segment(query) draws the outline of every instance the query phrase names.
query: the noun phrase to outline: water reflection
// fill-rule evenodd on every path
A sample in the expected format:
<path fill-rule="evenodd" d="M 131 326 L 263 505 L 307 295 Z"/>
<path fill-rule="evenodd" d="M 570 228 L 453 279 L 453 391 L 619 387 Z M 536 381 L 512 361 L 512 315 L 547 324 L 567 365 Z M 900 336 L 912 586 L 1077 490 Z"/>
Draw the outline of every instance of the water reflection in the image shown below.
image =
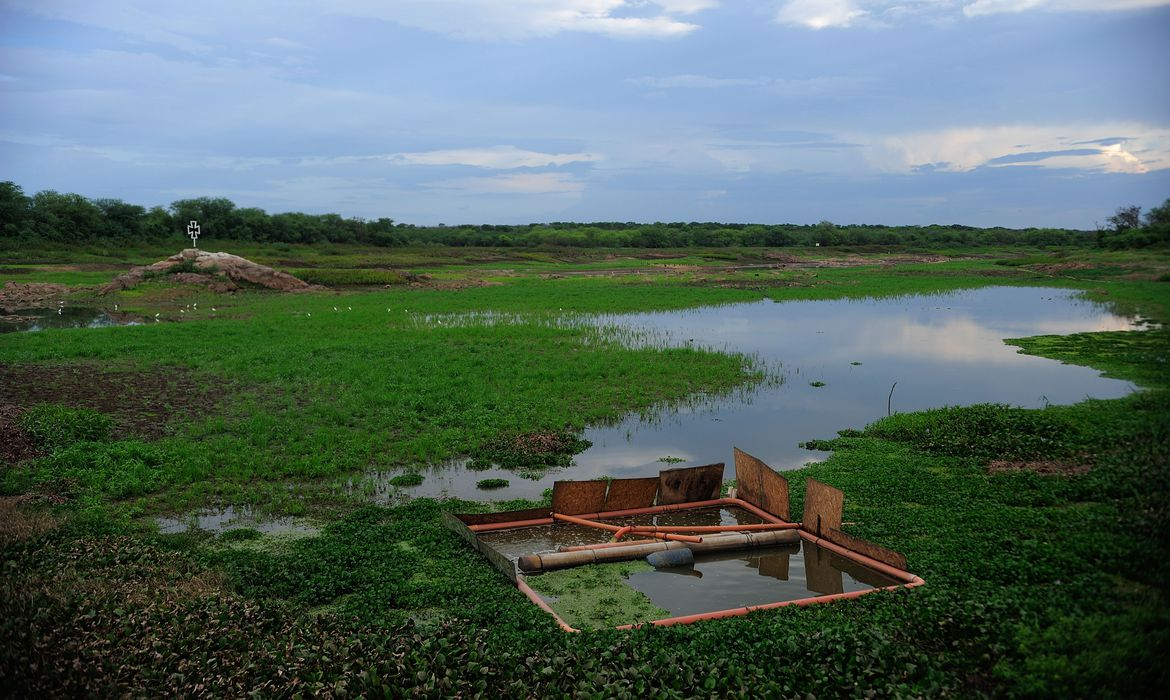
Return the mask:
<path fill-rule="evenodd" d="M 679 466 L 731 461 L 731 446 L 741 447 L 778 469 L 793 469 L 828 455 L 799 448 L 800 441 L 834 437 L 838 429 L 859 428 L 887 414 L 887 402 L 896 413 L 946 406 L 993 402 L 1028 407 L 1074 403 L 1087 398 L 1117 398 L 1136 390 L 1130 382 L 1101 377 L 1096 370 L 1018 353 L 1004 338 L 1110 330 L 1135 330 L 1141 327 L 1137 321 L 1110 313 L 1104 306 L 1077 297 L 1075 291 L 1045 288 L 995 287 L 949 293 L 881 299 L 792 302 L 765 301 L 671 312 L 574 317 L 554 323 L 608 328 L 611 335 L 630 345 L 692 345 L 749 355 L 771 370 L 773 380 L 727 396 L 699 396 L 685 403 L 585 431 L 593 447 L 576 457 L 576 465 L 530 481 L 508 471 L 470 472 L 460 462 L 435 467 L 423 484 L 400 491 L 411 496 L 452 496 L 474 499 L 486 498 L 473 484 L 488 475 L 508 478 L 511 486 L 491 494 L 491 498 L 536 498 L 556 480 L 648 475 L 673 465 L 658 461 L 666 455 L 685 459 Z M 445 323 L 521 323 L 523 318 L 489 316 L 477 319 L 464 314 Z"/>
<path fill-rule="evenodd" d="M 305 535 L 316 534 L 320 529 L 302 520 L 295 518 L 266 518 L 258 516 L 249 506 L 238 507 L 230 505 L 219 509 L 206 510 L 175 517 L 161 517 L 154 519 L 160 532 L 166 534 L 180 533 L 190 530 L 201 530 L 216 533 L 245 528 L 252 529 L 266 533 L 289 533 Z"/>
<path fill-rule="evenodd" d="M 696 555 L 694 566 L 675 571 L 666 569 L 637 573 L 630 576 L 626 584 L 646 595 L 653 603 L 675 616 L 799 599 L 813 596 L 857 591 L 897 584 L 894 580 L 864 567 L 851 560 L 807 542 L 758 550 Z M 681 578 L 677 573 L 690 574 Z"/>
<path fill-rule="evenodd" d="M 142 318 L 130 314 L 114 312 L 94 307 L 64 305 L 50 308 L 26 308 L 6 310 L 0 316 L 0 332 L 29 332 L 53 329 L 76 328 L 97 328 L 122 325 L 139 325 Z"/>

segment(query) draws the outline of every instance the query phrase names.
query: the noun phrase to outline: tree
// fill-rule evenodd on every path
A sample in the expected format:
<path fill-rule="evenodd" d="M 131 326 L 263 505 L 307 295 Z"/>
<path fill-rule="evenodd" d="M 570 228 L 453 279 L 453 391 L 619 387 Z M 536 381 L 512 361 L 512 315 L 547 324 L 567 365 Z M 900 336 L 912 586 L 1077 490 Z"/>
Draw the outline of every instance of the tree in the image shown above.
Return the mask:
<path fill-rule="evenodd" d="M 1106 220 L 1112 227 L 1115 232 L 1121 233 L 1141 226 L 1141 207 L 1135 205 L 1118 208 L 1115 214 Z"/>
<path fill-rule="evenodd" d="M 27 197 L 20 186 L 10 181 L 0 182 L 0 238 L 14 238 L 23 234 L 31 213 L 31 198 Z"/>
<path fill-rule="evenodd" d="M 1162 205 L 1151 209 L 1146 215 L 1146 226 L 1152 226 L 1166 225 L 1170 224 L 1170 199 L 1167 199 Z"/>

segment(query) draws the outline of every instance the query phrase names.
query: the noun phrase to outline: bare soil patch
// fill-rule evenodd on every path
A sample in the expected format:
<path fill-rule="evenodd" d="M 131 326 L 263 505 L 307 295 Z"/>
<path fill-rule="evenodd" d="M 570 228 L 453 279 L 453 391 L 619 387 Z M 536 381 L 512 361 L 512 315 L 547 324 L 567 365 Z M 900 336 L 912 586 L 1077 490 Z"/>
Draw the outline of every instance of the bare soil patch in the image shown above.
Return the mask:
<path fill-rule="evenodd" d="M 12 465 L 42 455 L 37 447 L 35 438 L 20 425 L 20 417 L 25 409 L 15 405 L 0 404 L 0 460 Z"/>
<path fill-rule="evenodd" d="M 0 289 L 0 308 L 5 310 L 48 306 L 65 297 L 67 293 L 76 291 L 82 287 L 53 283 L 20 283 L 8 281 Z"/>
<path fill-rule="evenodd" d="M 212 380 L 181 368 L 160 367 L 149 370 L 111 369 L 92 364 L 0 364 L 0 404 L 23 409 L 42 403 L 53 403 L 93 409 L 109 415 L 115 421 L 115 436 L 133 436 L 151 439 L 171 434 L 174 422 L 212 414 L 221 400 L 235 393 L 236 388 L 221 380 Z"/>

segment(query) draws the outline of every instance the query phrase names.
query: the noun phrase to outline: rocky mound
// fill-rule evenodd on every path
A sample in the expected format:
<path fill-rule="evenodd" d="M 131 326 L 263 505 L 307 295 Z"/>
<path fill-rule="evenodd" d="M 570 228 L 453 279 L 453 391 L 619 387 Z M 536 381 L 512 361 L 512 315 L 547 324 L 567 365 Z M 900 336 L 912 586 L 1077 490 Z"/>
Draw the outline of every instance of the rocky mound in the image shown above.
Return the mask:
<path fill-rule="evenodd" d="M 127 273 L 116 278 L 103 288 L 104 292 L 120 291 L 131 288 L 145 280 L 162 278 L 184 283 L 205 285 L 214 292 L 232 292 L 240 288 L 241 284 L 264 287 L 281 291 L 301 291 L 319 288 L 288 274 L 232 254 L 221 252 L 214 253 L 196 249 L 187 249 L 178 254 L 153 264 L 134 268 Z"/>

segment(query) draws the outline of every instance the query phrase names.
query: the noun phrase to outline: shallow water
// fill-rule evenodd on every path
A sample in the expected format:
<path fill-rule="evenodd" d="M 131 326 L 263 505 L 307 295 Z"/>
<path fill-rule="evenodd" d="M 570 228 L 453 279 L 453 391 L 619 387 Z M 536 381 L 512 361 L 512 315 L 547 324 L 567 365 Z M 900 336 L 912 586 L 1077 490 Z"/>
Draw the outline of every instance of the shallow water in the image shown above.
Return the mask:
<path fill-rule="evenodd" d="M 1137 390 L 1132 383 L 1102 377 L 1096 370 L 1018 353 L 1004 338 L 1142 328 L 1138 321 L 1111 313 L 1102 305 L 1079 298 L 1074 291 L 1048 288 L 992 287 L 951 293 L 880 299 L 785 302 L 764 301 L 681 311 L 591 317 L 587 323 L 620 328 L 619 335 L 637 343 L 692 345 L 752 355 L 783 381 L 770 381 L 749 390 L 660 410 L 647 419 L 634 414 L 612 426 L 593 426 L 584 434 L 594 445 L 575 458 L 575 465 L 530 481 L 508 470 L 471 471 L 459 462 L 432 468 L 421 485 L 398 490 L 382 487 L 380 500 L 399 494 L 488 499 L 537 498 L 558 479 L 647 476 L 665 468 L 731 461 L 734 445 L 760 458 L 776 469 L 794 469 L 827 455 L 798 447 L 803 440 L 836 437 L 836 430 L 862 427 L 888 413 L 989 402 L 1028 407 L 1074 403 L 1087 398 L 1118 398 Z M 488 492 L 475 488 L 476 480 L 498 476 L 510 480 L 510 486 Z M 675 465 L 659 461 L 667 456 L 685 460 Z M 734 478 L 730 465 L 724 477 Z"/>
<path fill-rule="evenodd" d="M 697 555 L 693 565 L 632 574 L 625 583 L 648 596 L 653 603 L 675 615 L 684 615 L 894 585 L 896 581 L 813 544 L 802 542 L 784 546 Z M 554 525 L 479 533 L 479 539 L 513 561 L 526 554 L 554 552 L 560 546 L 602 543 L 610 539 L 611 533 L 593 528 L 561 523 Z M 752 513 L 734 508 L 715 508 L 608 519 L 603 522 L 619 525 L 637 524 L 680 525 L 727 525 L 760 523 L 761 519 Z"/>
<path fill-rule="evenodd" d="M 112 315 L 105 310 L 96 307 L 63 305 L 59 307 L 43 308 L 24 308 L 12 310 L 0 318 L 0 332 L 31 332 L 51 329 L 72 328 L 96 328 L 120 325 L 138 325 L 141 320 L 122 314 Z"/>
<path fill-rule="evenodd" d="M 797 544 L 772 548 L 696 556 L 694 566 L 635 573 L 625 583 L 647 596 L 656 605 L 676 616 L 800 599 L 813 596 L 857 591 L 898 584 L 894 580 L 816 545 L 803 541 Z"/>
<path fill-rule="evenodd" d="M 298 518 L 263 518 L 258 516 L 247 506 L 238 507 L 230 505 L 220 509 L 206 510 L 175 517 L 162 517 L 154 519 L 161 533 L 168 534 L 185 532 L 189 530 L 201 530 L 217 533 L 246 528 L 266 533 L 282 533 L 315 534 L 320 530 Z"/>

